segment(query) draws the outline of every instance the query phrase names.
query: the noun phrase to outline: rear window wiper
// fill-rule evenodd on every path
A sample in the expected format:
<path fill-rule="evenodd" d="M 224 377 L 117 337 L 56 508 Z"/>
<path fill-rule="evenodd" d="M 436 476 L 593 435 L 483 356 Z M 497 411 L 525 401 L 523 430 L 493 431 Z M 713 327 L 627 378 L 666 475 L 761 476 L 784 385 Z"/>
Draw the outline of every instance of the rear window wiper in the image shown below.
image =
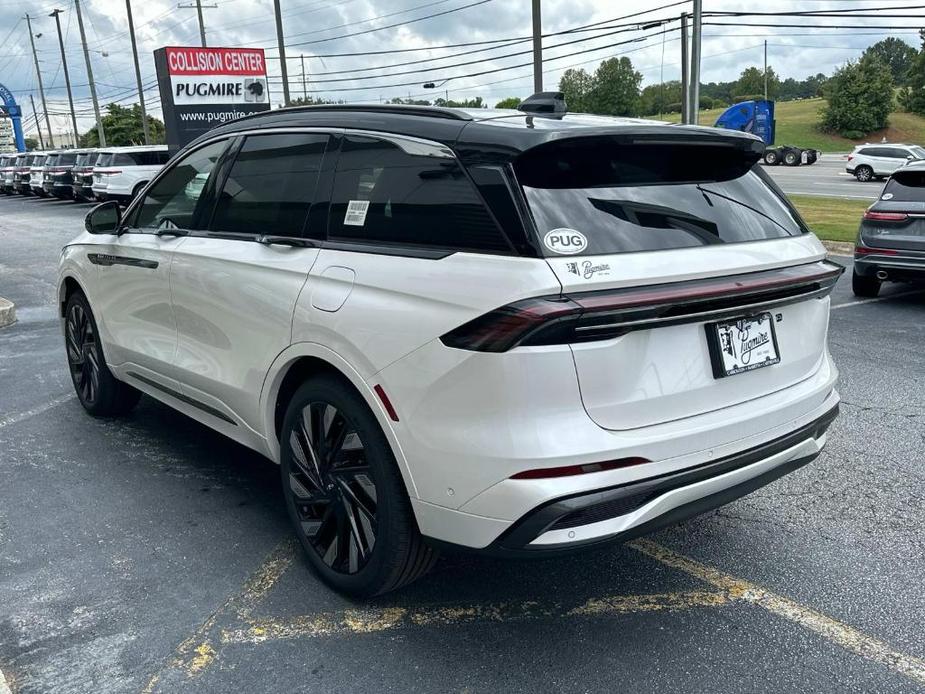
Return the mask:
<path fill-rule="evenodd" d="M 792 232 L 774 218 L 750 205 L 727 195 L 711 190 L 701 185 L 697 185 L 697 189 L 704 194 L 714 195 L 723 199 L 739 205 L 767 219 L 783 230 L 789 236 L 793 236 Z"/>

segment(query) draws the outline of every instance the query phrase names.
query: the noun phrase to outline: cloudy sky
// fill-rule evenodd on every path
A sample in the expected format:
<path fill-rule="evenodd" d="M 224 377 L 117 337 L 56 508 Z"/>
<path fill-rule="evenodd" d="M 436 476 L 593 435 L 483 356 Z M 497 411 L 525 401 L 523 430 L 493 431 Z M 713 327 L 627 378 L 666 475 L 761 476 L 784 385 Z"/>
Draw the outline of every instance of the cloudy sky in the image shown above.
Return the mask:
<path fill-rule="evenodd" d="M 530 42 L 519 40 L 531 34 L 531 0 L 281 0 L 292 95 L 303 94 L 302 55 L 307 75 L 306 94 L 355 101 L 376 101 L 398 96 L 467 98 L 481 95 L 490 105 L 507 96 L 527 96 L 532 90 Z M 704 27 L 702 74 L 704 82 L 733 80 L 746 66 L 761 65 L 764 39 L 768 40 L 769 62 L 780 76 L 800 78 L 822 71 L 827 74 L 848 59 L 857 58 L 866 46 L 892 34 L 918 47 L 917 26 L 925 26 L 925 3 L 912 0 L 779 0 L 763 4 L 733 0 L 704 0 L 705 12 L 831 10 L 902 6 L 889 12 L 914 16 L 906 18 L 846 18 L 712 17 Z M 571 66 L 593 70 L 601 60 L 617 55 L 629 56 L 648 84 L 680 77 L 680 46 L 677 17 L 692 4 L 667 0 L 543 0 L 543 32 L 549 34 L 594 24 L 593 29 L 544 38 L 544 79 L 546 88 L 554 88 L 562 72 Z M 68 107 L 54 20 L 47 14 L 56 7 L 62 9 L 61 22 L 80 130 L 92 125 L 92 110 L 73 0 L 0 0 L 0 36 L 7 36 L 0 49 L 0 82 L 12 90 L 27 116 L 27 133 L 35 134 L 30 95 L 41 110 L 24 13 L 30 14 L 54 132 L 68 128 Z M 100 102 L 137 102 L 124 0 L 80 0 Z M 271 100 L 281 102 L 281 86 L 272 0 L 202 0 L 207 42 L 213 46 L 258 46 L 266 49 L 271 72 Z M 179 8 L 169 0 L 132 0 L 143 82 L 149 111 L 160 116 L 152 50 L 165 45 L 199 45 L 199 32 L 195 8 Z M 448 80 L 435 94 L 421 85 Z M 674 21 L 646 29 L 642 26 L 661 18 Z M 341 53 L 379 53 L 347 57 Z"/>

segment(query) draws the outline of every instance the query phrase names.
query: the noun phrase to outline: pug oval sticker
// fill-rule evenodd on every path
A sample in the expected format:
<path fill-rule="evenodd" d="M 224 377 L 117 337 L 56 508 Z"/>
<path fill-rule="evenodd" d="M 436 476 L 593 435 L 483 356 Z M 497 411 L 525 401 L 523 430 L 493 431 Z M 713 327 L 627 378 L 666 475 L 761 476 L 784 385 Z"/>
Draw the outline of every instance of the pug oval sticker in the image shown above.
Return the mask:
<path fill-rule="evenodd" d="M 555 253 L 569 255 L 581 253 L 587 248 L 587 239 L 583 234 L 575 230 L 567 228 L 560 228 L 549 231 L 543 239 L 545 247 Z"/>

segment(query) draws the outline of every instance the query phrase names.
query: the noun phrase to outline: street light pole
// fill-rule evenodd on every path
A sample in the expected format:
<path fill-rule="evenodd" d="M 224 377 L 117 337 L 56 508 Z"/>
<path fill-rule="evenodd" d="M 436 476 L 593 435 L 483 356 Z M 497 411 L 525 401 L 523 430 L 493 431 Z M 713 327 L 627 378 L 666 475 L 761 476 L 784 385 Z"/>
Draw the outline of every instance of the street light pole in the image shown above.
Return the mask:
<path fill-rule="evenodd" d="M 768 72 L 767 49 L 767 39 L 764 42 L 764 100 L 768 100 Z"/>
<path fill-rule="evenodd" d="M 91 96 L 98 132 L 99 141 L 101 147 L 106 147 L 106 142 L 104 128 L 100 113 L 89 53 L 87 46 L 82 16 L 80 9 L 79 0 L 74 0 L 75 11 L 77 15 L 79 31 L 84 54 Z"/>
<path fill-rule="evenodd" d="M 305 58 L 304 54 L 300 56 L 301 62 L 301 69 L 302 75 L 301 77 L 303 93 L 303 100 L 306 104 L 308 100 L 307 93 L 306 77 L 305 68 Z"/>
<path fill-rule="evenodd" d="M 689 64 L 688 27 L 688 15 L 682 12 L 681 19 L 681 91 L 682 113 L 681 120 L 682 124 L 690 124 Z"/>
<path fill-rule="evenodd" d="M 71 87 L 64 46 L 59 14 L 63 11 L 59 9 L 55 9 L 48 15 L 55 18 L 59 42 L 63 70 L 69 102 L 71 119 L 73 128 L 74 142 L 74 147 L 78 146 L 77 135 L 78 131 Z"/>
<path fill-rule="evenodd" d="M 695 125 L 699 124 L 700 94 L 700 74 L 702 27 L 702 0 L 693 0 L 693 20 L 690 75 L 690 102 L 689 106 L 691 118 L 691 123 Z"/>
<path fill-rule="evenodd" d="M 291 102 L 288 78 L 288 70 L 286 57 L 281 16 L 280 0 L 274 0 L 274 8 L 278 46 L 283 85 L 284 106 L 289 106 Z"/>
<path fill-rule="evenodd" d="M 541 8 L 541 0 L 532 0 L 533 47 L 533 61 L 534 93 L 538 93 L 543 91 L 542 59 L 542 31 Z"/>
<path fill-rule="evenodd" d="M 146 109 L 141 76 L 132 13 L 131 0 L 126 0 L 126 6 L 129 29 L 138 93 L 142 123 L 144 140 L 146 145 L 151 143 L 150 130 L 146 115 Z"/>
<path fill-rule="evenodd" d="M 34 35 L 31 28 L 31 18 L 27 13 L 25 16 L 29 33 L 30 42 L 34 59 L 38 85 L 49 139 L 49 146 L 53 148 L 54 146 L 53 138 L 42 79 L 40 68 L 34 41 Z M 37 129 L 41 130 L 37 123 Z"/>

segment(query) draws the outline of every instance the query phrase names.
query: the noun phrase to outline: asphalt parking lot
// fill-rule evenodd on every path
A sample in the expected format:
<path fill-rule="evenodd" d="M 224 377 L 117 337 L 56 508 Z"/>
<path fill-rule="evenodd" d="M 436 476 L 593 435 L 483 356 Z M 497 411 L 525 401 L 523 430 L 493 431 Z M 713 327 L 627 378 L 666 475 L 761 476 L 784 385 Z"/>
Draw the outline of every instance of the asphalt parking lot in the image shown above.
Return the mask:
<path fill-rule="evenodd" d="M 102 422 L 86 416 L 72 395 L 55 308 L 55 270 L 60 247 L 79 230 L 87 205 L 0 197 L 0 295 L 16 302 L 19 322 L 0 331 L 0 671 L 14 692 L 440 691 L 925 692 L 925 392 L 925 287 L 889 286 L 878 300 L 856 301 L 844 276 L 834 293 L 829 345 L 841 370 L 842 409 L 823 455 L 808 467 L 717 511 L 627 545 L 561 559 L 525 563 L 446 555 L 430 575 L 396 595 L 354 604 L 320 586 L 294 548 L 274 464 L 146 397 L 129 418 Z"/>
<path fill-rule="evenodd" d="M 824 154 L 815 164 L 795 167 L 790 167 L 782 165 L 765 167 L 765 169 L 783 190 L 788 194 L 811 195 L 852 199 L 876 200 L 883 187 L 883 181 L 860 182 L 845 171 L 846 155 L 840 154 Z"/>

